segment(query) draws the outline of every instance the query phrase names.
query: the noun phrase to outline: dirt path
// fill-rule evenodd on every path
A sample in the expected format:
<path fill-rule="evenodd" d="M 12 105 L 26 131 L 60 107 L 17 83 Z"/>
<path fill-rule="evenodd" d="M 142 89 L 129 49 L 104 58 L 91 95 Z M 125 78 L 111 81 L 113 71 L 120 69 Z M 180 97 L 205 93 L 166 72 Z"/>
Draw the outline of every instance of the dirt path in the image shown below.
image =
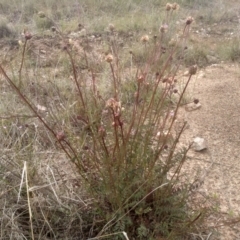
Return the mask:
<path fill-rule="evenodd" d="M 199 191 L 207 193 L 220 200 L 220 209 L 228 214 L 240 214 L 240 69 L 238 65 L 232 65 L 216 64 L 206 68 L 205 70 L 199 72 L 189 87 L 192 96 L 199 99 L 202 106 L 199 110 L 184 113 L 184 118 L 188 121 L 189 126 L 184 135 L 185 142 L 193 140 L 193 138 L 199 136 L 207 140 L 208 144 L 208 149 L 203 152 L 198 152 L 190 151 L 190 155 L 193 159 L 189 161 L 188 169 L 189 173 L 200 171 L 204 174 L 204 182 Z M 224 234 L 216 239 L 222 239 L 235 240 L 240 239 L 240 225 L 234 227 L 224 228 Z"/>

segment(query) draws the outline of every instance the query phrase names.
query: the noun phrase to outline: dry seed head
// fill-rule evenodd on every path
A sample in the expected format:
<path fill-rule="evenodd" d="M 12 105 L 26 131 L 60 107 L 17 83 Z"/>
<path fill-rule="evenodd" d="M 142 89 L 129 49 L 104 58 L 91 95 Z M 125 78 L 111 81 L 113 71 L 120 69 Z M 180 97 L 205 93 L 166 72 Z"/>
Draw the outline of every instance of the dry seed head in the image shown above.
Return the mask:
<path fill-rule="evenodd" d="M 172 4 L 168 3 L 167 2 L 165 9 L 167 10 L 165 11 L 170 11 L 172 8 Z"/>
<path fill-rule="evenodd" d="M 45 18 L 46 16 L 44 12 L 43 11 L 39 11 L 38 14 L 39 17 L 41 18 Z"/>
<path fill-rule="evenodd" d="M 55 26 L 52 26 L 51 29 L 52 32 L 56 32 L 56 30 L 57 30 Z"/>
<path fill-rule="evenodd" d="M 26 32 L 25 31 L 24 36 L 26 40 L 30 40 L 32 38 L 32 34 L 28 32 Z"/>
<path fill-rule="evenodd" d="M 68 49 L 68 45 L 66 44 L 64 44 L 62 48 L 64 49 L 62 50 L 67 50 Z M 71 77 L 70 78 L 71 80 Z M 73 77 L 72 76 L 72 78 L 73 78 Z"/>
<path fill-rule="evenodd" d="M 172 4 L 172 10 L 176 10 L 179 9 L 179 4 L 177 4 L 176 2 Z"/>
<path fill-rule="evenodd" d="M 149 41 L 149 36 L 147 35 L 145 35 L 141 37 L 141 42 L 146 43 Z"/>
<path fill-rule="evenodd" d="M 115 113 L 120 111 L 121 109 L 121 102 L 116 101 L 114 98 L 111 98 L 107 100 L 106 103 L 106 108 L 110 108 L 114 110 Z"/>
<path fill-rule="evenodd" d="M 194 99 L 193 103 L 194 101 L 194 104 L 198 104 L 199 103 L 199 99 Z"/>
<path fill-rule="evenodd" d="M 112 32 L 115 30 L 115 26 L 111 23 L 108 25 L 108 29 Z"/>
<path fill-rule="evenodd" d="M 197 65 L 194 65 L 190 67 L 188 71 L 189 73 L 189 75 L 195 75 L 197 71 Z"/>
<path fill-rule="evenodd" d="M 108 54 L 105 58 L 106 62 L 111 63 L 113 60 L 114 59 L 112 54 Z"/>
<path fill-rule="evenodd" d="M 138 80 L 139 83 L 142 83 L 144 81 L 144 77 L 141 75 L 140 75 L 137 80 Z"/>
<path fill-rule="evenodd" d="M 177 40 L 173 38 L 169 41 L 168 45 L 171 47 L 173 47 L 177 45 Z"/>
<path fill-rule="evenodd" d="M 164 150 L 167 150 L 168 149 L 168 145 L 164 145 L 163 149 L 164 147 Z"/>
<path fill-rule="evenodd" d="M 81 30 L 85 27 L 80 23 L 78 25 L 78 29 Z"/>
<path fill-rule="evenodd" d="M 186 19 L 186 25 L 190 25 L 194 20 L 194 18 L 190 16 Z"/>
<path fill-rule="evenodd" d="M 112 108 L 113 108 L 116 102 L 117 101 L 113 98 L 111 98 L 107 100 L 106 103 L 106 107 L 109 108 L 107 107 Z"/>
<path fill-rule="evenodd" d="M 169 78 L 163 78 L 162 81 L 164 83 L 166 83 L 168 79 Z"/>
<path fill-rule="evenodd" d="M 167 24 L 163 24 L 160 28 L 160 32 L 162 33 L 166 33 L 168 29 L 168 25 Z"/>
<path fill-rule="evenodd" d="M 178 93 L 178 91 L 179 90 L 175 89 L 174 88 L 173 93 L 177 94 L 175 93 Z"/>

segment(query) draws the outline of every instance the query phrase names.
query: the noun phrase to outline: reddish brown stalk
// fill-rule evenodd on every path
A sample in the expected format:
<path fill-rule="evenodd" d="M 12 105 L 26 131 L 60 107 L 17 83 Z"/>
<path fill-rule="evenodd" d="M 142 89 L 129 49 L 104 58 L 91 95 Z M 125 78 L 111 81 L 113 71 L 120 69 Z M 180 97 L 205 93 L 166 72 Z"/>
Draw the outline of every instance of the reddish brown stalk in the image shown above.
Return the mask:
<path fill-rule="evenodd" d="M 161 114 L 159 114 L 165 102 L 167 94 L 169 93 L 170 89 L 171 88 L 165 88 L 162 94 L 161 93 L 161 97 L 160 97 L 156 106 L 157 106 L 155 110 L 155 116 L 152 118 L 154 119 L 153 122 L 157 122 L 160 117 L 161 117 Z"/>
<path fill-rule="evenodd" d="M 158 151 L 157 151 L 155 156 L 150 166 L 149 165 L 149 169 L 147 177 L 148 179 L 148 175 L 151 174 L 159 157 L 163 150 L 167 142 L 167 138 L 161 143 L 160 141 L 157 147 L 159 147 L 159 144 L 161 144 L 161 146 Z M 178 143 L 183 131 L 185 127 L 185 123 L 184 126 L 183 126 L 178 134 L 177 138 L 176 138 L 172 147 L 171 146 L 171 150 L 168 156 L 168 159 L 172 159 L 174 153 L 174 149 L 176 148 L 177 143 Z M 167 166 L 170 164 L 168 163 L 165 165 Z M 167 137 L 169 133 L 168 131 L 167 135 Z"/>
<path fill-rule="evenodd" d="M 102 139 L 102 143 L 107 156 L 108 158 L 109 156 L 109 152 L 107 147 L 106 144 L 104 137 L 100 138 Z"/>
<path fill-rule="evenodd" d="M 115 34 L 113 33 L 112 49 L 112 51 L 116 59 L 115 63 L 116 61 L 117 74 L 117 78 L 115 75 L 115 78 L 118 84 L 120 84 L 120 79 L 119 75 L 120 77 L 119 70 L 119 63 L 118 48 L 116 42 Z"/>
<path fill-rule="evenodd" d="M 24 46 L 23 47 L 23 51 L 22 55 L 20 68 L 19 71 L 19 84 L 21 84 L 21 80 L 22 72 L 23 64 L 25 55 L 26 47 L 28 39 L 25 39 Z"/>
<path fill-rule="evenodd" d="M 96 107 L 98 107 L 97 104 L 97 95 L 96 80 L 95 75 L 92 70 L 90 70 L 92 78 L 92 87 L 94 102 Z"/>
<path fill-rule="evenodd" d="M 113 156 L 113 159 L 115 154 L 117 147 L 119 151 L 119 143 L 118 132 L 118 128 L 117 124 L 119 123 L 116 122 L 115 115 L 114 117 L 114 123 L 113 121 L 114 126 L 115 140 L 115 145 L 113 149 L 112 158 Z"/>
<path fill-rule="evenodd" d="M 130 135 L 134 124 L 135 122 L 137 109 L 139 104 L 139 100 L 140 88 L 140 82 L 138 81 L 137 93 L 136 96 L 134 105 L 133 110 L 133 112 L 131 120 L 132 120 L 130 125 L 129 128 L 129 129 L 126 136 L 126 141 L 128 141 Z M 136 77 L 137 79 L 137 76 Z"/>
<path fill-rule="evenodd" d="M 176 175 L 178 176 L 184 163 L 187 156 L 187 154 L 191 146 L 190 144 L 189 146 L 184 153 L 184 155 L 181 160 L 181 161 L 178 166 L 176 170 L 171 178 L 170 182 L 171 181 L 173 181 L 173 180 Z M 173 154 L 171 154 L 168 159 L 172 159 L 173 155 L 172 157 Z M 181 133 L 179 134 L 180 136 L 183 130 L 184 130 L 185 126 L 183 126 Z M 175 145 L 174 148 L 176 147 Z M 177 145 L 177 142 L 176 143 Z"/>
<path fill-rule="evenodd" d="M 84 101 L 83 96 L 80 85 L 79 85 L 77 77 L 77 73 L 74 61 L 72 56 L 69 50 L 68 49 L 67 47 L 66 50 L 66 51 L 70 59 L 72 67 L 74 78 L 75 83 L 77 87 L 80 98 L 80 100 L 85 110 L 86 108 L 86 106 Z"/>
<path fill-rule="evenodd" d="M 123 124 L 119 119 L 119 123 L 121 131 L 122 140 L 124 147 L 125 145 L 125 141 L 123 128 Z"/>
<path fill-rule="evenodd" d="M 116 101 L 118 101 L 118 94 L 117 81 L 114 71 L 114 69 L 112 64 L 110 61 L 110 66 L 113 78 L 114 82 L 114 87 L 115 95 L 114 96 Z"/>
<path fill-rule="evenodd" d="M 177 115 L 180 105 L 181 102 L 184 94 L 191 79 L 192 75 L 190 75 L 181 95 L 180 96 L 176 109 L 175 109 L 173 117 L 169 128 L 167 133 L 167 137 L 169 135 L 172 129 L 174 123 L 176 119 Z M 164 147 L 165 143 L 166 142 L 164 142 L 156 155 L 154 162 L 156 162 L 159 156 L 159 155 L 162 151 Z M 180 132 L 175 142 L 176 145 L 185 127 L 185 123 L 183 127 L 182 127 Z M 170 156 L 169 158 L 170 160 L 172 156 Z M 173 151 L 170 153 L 173 154 Z"/>
<path fill-rule="evenodd" d="M 176 48 L 174 49 L 173 49 L 171 53 L 166 61 L 166 62 L 158 78 L 158 80 L 154 87 L 151 99 L 149 104 L 146 110 L 145 111 L 145 116 L 144 114 L 142 122 L 145 122 L 146 119 L 150 110 L 151 109 L 154 102 L 155 94 L 156 96 L 157 89 L 159 85 L 161 78 L 163 75 L 166 69 L 169 64 L 170 60 L 172 59 L 173 53 L 174 53 Z"/>
<path fill-rule="evenodd" d="M 185 93 L 187 88 L 192 76 L 192 74 L 190 74 L 186 84 L 185 85 L 182 93 L 181 94 L 177 104 L 176 110 L 174 112 L 173 118 L 170 126 L 168 130 L 168 134 L 171 132 L 172 128 L 177 116 L 180 105 L 183 97 Z"/>
<path fill-rule="evenodd" d="M 148 75 L 150 67 L 151 66 L 159 60 L 161 56 L 161 39 L 158 45 L 156 45 L 156 48 L 154 48 L 152 53 L 150 54 L 149 59 L 148 59 L 143 72 L 143 75 L 145 79 L 149 76 Z M 145 46 L 146 48 L 146 45 Z"/>

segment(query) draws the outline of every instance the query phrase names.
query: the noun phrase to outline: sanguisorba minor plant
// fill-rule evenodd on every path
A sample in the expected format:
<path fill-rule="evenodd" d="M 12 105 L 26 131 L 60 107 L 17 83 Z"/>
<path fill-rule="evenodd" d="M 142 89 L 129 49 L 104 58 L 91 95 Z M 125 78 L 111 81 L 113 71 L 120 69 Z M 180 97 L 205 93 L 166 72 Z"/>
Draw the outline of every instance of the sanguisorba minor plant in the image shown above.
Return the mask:
<path fill-rule="evenodd" d="M 159 34 L 152 39 L 146 35 L 142 37 L 140 41 L 145 53 L 145 60 L 140 63 L 134 63 L 134 52 L 130 51 L 129 56 L 123 56 L 122 49 L 116 44 L 117 32 L 112 23 L 110 31 L 109 51 L 105 57 L 105 72 L 103 79 L 95 73 L 94 65 L 89 63 L 88 53 L 84 51 L 82 55 L 85 59 L 88 70 L 91 75 L 91 81 L 82 78 L 78 70 L 79 57 L 69 43 L 60 35 L 65 43 L 63 49 L 68 56 L 76 89 L 74 113 L 74 128 L 67 126 L 59 132 L 56 127 L 46 120 L 22 91 L 22 85 L 18 86 L 9 76 L 2 66 L 0 66 L 2 74 L 24 103 L 35 115 L 53 136 L 57 143 L 66 154 L 70 164 L 74 164 L 88 193 L 94 200 L 86 211 L 94 212 L 94 222 L 90 232 L 79 233 L 83 239 L 104 239 L 123 239 L 123 237 L 131 239 L 180 239 L 185 237 L 190 231 L 194 231 L 194 227 L 203 216 L 200 209 L 198 211 L 191 209 L 188 199 L 191 187 L 190 183 L 181 184 L 181 169 L 186 160 L 189 147 L 183 148 L 178 147 L 178 143 L 185 126 L 184 123 L 178 130 L 174 127 L 184 94 L 191 79 L 198 69 L 195 65 L 189 68 L 189 76 L 182 91 L 178 90 L 176 76 L 183 59 L 187 40 L 193 17 L 188 17 L 184 23 L 181 34 L 178 38 L 170 40 L 171 17 L 177 8 L 177 4 L 166 4 L 166 19 L 160 27 Z M 25 31 L 25 43 L 23 47 L 22 61 L 19 73 L 19 83 L 23 82 L 22 70 L 26 47 L 29 41 L 33 41 L 31 34 Z M 129 67 L 123 67 L 122 61 L 129 57 Z M 98 85 L 103 81 L 107 82 L 104 89 Z M 81 219 L 89 222 L 89 219 Z"/>

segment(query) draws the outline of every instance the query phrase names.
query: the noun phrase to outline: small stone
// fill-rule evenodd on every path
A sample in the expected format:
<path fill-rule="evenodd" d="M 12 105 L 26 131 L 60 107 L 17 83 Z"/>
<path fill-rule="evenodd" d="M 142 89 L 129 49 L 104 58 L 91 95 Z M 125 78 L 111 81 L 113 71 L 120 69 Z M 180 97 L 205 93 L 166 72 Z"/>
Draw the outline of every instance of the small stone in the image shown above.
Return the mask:
<path fill-rule="evenodd" d="M 200 71 L 198 75 L 198 78 L 205 78 L 206 76 L 206 74 L 202 71 Z"/>
<path fill-rule="evenodd" d="M 203 138 L 197 137 L 195 139 L 194 137 L 193 144 L 193 149 L 196 151 L 201 151 L 205 149 L 207 149 L 207 145 L 205 140 Z"/>
<path fill-rule="evenodd" d="M 48 109 L 44 106 L 42 106 L 38 104 L 37 107 L 38 110 L 41 111 L 46 111 Z"/>
<path fill-rule="evenodd" d="M 197 109 L 201 108 L 201 104 L 198 102 L 197 104 L 193 103 L 190 103 L 185 106 L 185 110 L 190 112 L 191 111 L 197 110 Z"/>

